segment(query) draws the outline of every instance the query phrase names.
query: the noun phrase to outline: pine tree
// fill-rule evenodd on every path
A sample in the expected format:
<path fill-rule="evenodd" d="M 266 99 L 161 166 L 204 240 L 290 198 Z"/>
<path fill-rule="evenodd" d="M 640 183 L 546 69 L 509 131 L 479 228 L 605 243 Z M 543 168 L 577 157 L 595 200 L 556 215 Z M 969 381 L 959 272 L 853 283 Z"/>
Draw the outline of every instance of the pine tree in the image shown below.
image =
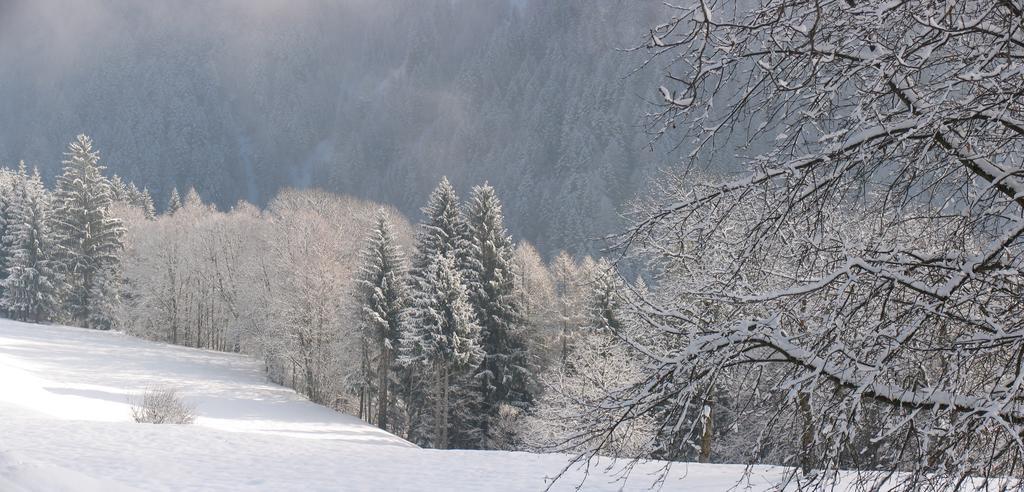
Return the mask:
<path fill-rule="evenodd" d="M 179 192 L 175 186 L 172 190 L 169 200 L 166 212 L 167 215 L 172 215 L 176 212 L 182 208 L 183 204 Z"/>
<path fill-rule="evenodd" d="M 467 255 L 466 226 L 459 205 L 459 200 L 448 178 L 443 178 L 432 193 L 423 211 L 425 217 L 416 234 L 416 246 L 409 273 L 409 283 L 411 302 L 423 302 L 423 297 L 431 294 L 430 270 L 440 257 L 450 256 L 463 279 L 466 271 L 458 267 L 465 266 Z M 426 392 L 435 381 L 424 380 L 418 368 L 405 367 L 401 375 L 401 392 L 406 414 L 406 438 L 418 442 L 426 442 L 432 437 L 429 422 L 430 414 L 426 412 Z M 408 333 L 422 329 L 417 325 L 420 321 L 416 316 L 406 316 L 404 332 Z"/>
<path fill-rule="evenodd" d="M 148 188 L 144 187 L 137 199 L 136 205 L 142 208 L 145 218 L 151 220 L 155 219 L 156 215 L 154 202 Z"/>
<path fill-rule="evenodd" d="M 113 174 L 110 179 L 111 201 L 117 203 L 131 203 L 131 195 L 130 190 L 126 182 L 122 180 L 122 178 L 116 174 Z"/>
<path fill-rule="evenodd" d="M 101 174 L 104 167 L 99 164 L 99 153 L 92 148 L 92 139 L 80 134 L 69 146 L 63 172 L 58 178 L 54 199 L 53 227 L 56 240 L 56 257 L 60 264 L 68 288 L 65 303 L 71 322 L 87 327 L 106 328 L 110 325 L 110 306 L 116 295 L 116 279 L 119 260 L 117 254 L 123 248 L 122 240 L 124 233 L 121 221 L 110 214 L 109 209 L 112 200 L 110 182 Z"/>
<path fill-rule="evenodd" d="M 3 290 L 3 284 L 7 277 L 7 267 L 11 262 L 13 255 L 13 250 L 6 241 L 9 236 L 8 231 L 10 226 L 14 224 L 16 219 L 13 216 L 12 206 L 14 199 L 14 184 L 18 176 L 8 168 L 4 168 L 0 170 L 0 296 L 2 296 Z"/>
<path fill-rule="evenodd" d="M 368 413 L 362 416 L 371 422 L 374 417 L 369 413 L 371 396 L 376 395 L 376 424 L 382 429 L 388 429 L 389 417 L 393 412 L 394 399 L 390 392 L 391 381 L 402 331 L 403 314 L 407 306 L 408 299 L 405 282 L 405 260 L 394 234 L 390 217 L 386 210 L 380 209 L 376 218 L 376 223 L 368 239 L 366 248 L 361 252 L 362 266 L 357 286 L 357 302 L 360 308 L 363 358 L 361 383 L 362 387 L 360 413 L 366 408 Z"/>
<path fill-rule="evenodd" d="M 27 176 L 22 162 L 15 183 L 14 200 L 12 204 L 12 216 L 17 219 L 8 230 L 4 242 L 11 245 L 14 254 L 7 269 L 8 275 L 4 283 L 2 305 L 11 317 L 24 321 L 40 322 L 53 319 L 58 312 L 60 277 L 52 257 L 53 251 L 52 235 L 49 220 L 49 200 L 37 168 L 31 177 Z"/>
<path fill-rule="evenodd" d="M 425 277 L 409 311 L 411 329 L 405 333 L 402 343 L 402 361 L 421 374 L 427 383 L 426 394 L 428 403 L 433 409 L 430 421 L 432 429 L 425 434 L 425 444 L 432 444 L 434 448 L 445 449 L 451 446 L 451 436 L 473 434 L 475 429 L 467 428 L 466 417 L 475 405 L 472 391 L 462 391 L 483 358 L 483 352 L 479 346 L 479 329 L 468 301 L 466 289 L 452 253 L 438 257 L 427 269 Z"/>
<path fill-rule="evenodd" d="M 623 325 L 619 317 L 619 313 L 621 309 L 618 296 L 622 288 L 621 281 L 610 263 L 602 258 L 597 263 L 592 279 L 593 283 L 589 305 L 590 315 L 589 328 L 613 334 L 621 333 Z"/>
<path fill-rule="evenodd" d="M 486 354 L 480 369 L 480 377 L 482 396 L 481 421 L 482 447 L 491 448 L 495 439 L 506 440 L 509 436 L 494 436 L 490 429 L 497 418 L 502 405 L 524 408 L 531 402 L 531 376 L 520 304 L 516 289 L 513 243 L 503 224 L 502 206 L 493 187 L 486 185 L 474 187 L 468 206 L 467 215 L 469 245 L 468 264 L 472 272 L 469 283 L 469 301 L 481 326 L 482 347 Z"/>
<path fill-rule="evenodd" d="M 204 205 L 202 198 L 194 187 L 189 187 L 184 199 L 179 207 L 180 208 L 188 207 L 190 208 L 197 209 L 203 207 Z"/>
<path fill-rule="evenodd" d="M 451 255 L 455 260 L 457 268 L 464 270 L 468 248 L 467 239 L 467 227 L 459 205 L 459 199 L 447 178 L 443 177 L 437 187 L 430 195 L 427 206 L 423 210 L 425 218 L 416 236 L 416 251 L 412 263 L 412 273 L 414 277 L 425 275 L 424 271 L 440 256 Z"/>

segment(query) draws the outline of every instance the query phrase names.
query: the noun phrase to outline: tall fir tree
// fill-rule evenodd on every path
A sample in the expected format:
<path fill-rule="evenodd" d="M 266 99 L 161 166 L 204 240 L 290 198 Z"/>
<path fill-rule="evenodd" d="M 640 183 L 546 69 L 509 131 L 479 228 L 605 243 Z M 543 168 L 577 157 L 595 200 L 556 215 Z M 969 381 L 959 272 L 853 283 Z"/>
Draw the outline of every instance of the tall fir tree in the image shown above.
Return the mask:
<path fill-rule="evenodd" d="M 414 281 L 425 275 L 425 270 L 439 257 L 449 255 L 453 257 L 460 272 L 465 275 L 468 249 L 467 226 L 459 205 L 459 199 L 453 187 L 447 178 L 443 177 L 430 196 L 426 207 L 422 210 L 425 218 L 416 234 L 416 251 L 413 257 L 411 272 Z"/>
<path fill-rule="evenodd" d="M 167 215 L 172 215 L 176 212 L 181 209 L 183 205 L 181 197 L 176 187 L 175 186 L 172 190 L 168 203 L 167 209 L 166 211 Z"/>
<path fill-rule="evenodd" d="M 409 279 L 411 302 L 422 301 L 422 297 L 431 293 L 430 270 L 440 257 L 450 256 L 460 273 L 464 277 L 468 245 L 466 238 L 467 229 L 455 190 L 447 178 L 442 178 L 423 209 L 424 219 L 418 228 L 415 240 L 415 250 L 411 260 Z M 426 410 L 426 390 L 435 382 L 423 379 L 423 375 L 415 368 L 405 367 L 400 376 L 402 398 L 406 412 L 406 437 L 412 441 L 425 442 L 430 438 L 431 432 L 429 423 L 430 415 Z M 411 332 L 418 329 L 419 318 L 408 316 L 405 320 L 405 332 Z"/>
<path fill-rule="evenodd" d="M 118 254 L 123 247 L 124 230 L 120 220 L 112 216 L 109 209 L 112 202 L 111 184 L 102 173 L 104 167 L 99 164 L 99 154 L 92 146 L 92 139 L 80 134 L 69 146 L 62 174 L 58 177 L 54 200 L 53 225 L 56 242 L 56 257 L 60 264 L 67 288 L 64 305 L 67 310 L 70 322 L 92 328 L 109 328 L 111 320 L 111 309 L 116 293 L 119 259 Z"/>
<path fill-rule="evenodd" d="M 394 233 L 391 219 L 386 210 L 380 209 L 365 248 L 361 253 L 362 264 L 356 289 L 357 303 L 360 310 L 363 359 L 361 381 L 361 413 L 366 409 L 365 418 L 385 430 L 389 429 L 389 421 L 394 420 L 394 395 L 390 392 L 402 330 L 403 316 L 408 304 L 405 274 L 405 260 Z M 376 398 L 376 405 L 371 405 L 370 398 Z M 375 408 L 376 415 L 369 414 Z"/>
<path fill-rule="evenodd" d="M 137 199 L 136 205 L 140 207 L 143 211 L 145 218 L 153 221 L 156 217 L 156 212 L 153 199 L 147 187 L 144 187 Z"/>
<path fill-rule="evenodd" d="M 602 257 L 597 263 L 591 275 L 592 284 L 589 299 L 589 317 L 588 328 L 614 335 L 622 335 L 623 324 L 620 318 L 621 309 L 619 296 L 623 290 L 622 282 L 611 263 Z"/>
<path fill-rule="evenodd" d="M 12 215 L 16 221 L 8 228 L 4 242 L 10 245 L 13 253 L 7 269 L 8 275 L 4 282 L 3 296 L 0 301 L 10 317 L 24 321 L 40 322 L 53 319 L 58 313 L 61 278 L 53 258 L 54 248 L 49 216 L 50 210 L 49 198 L 36 168 L 32 176 L 28 176 L 22 162 L 15 181 L 12 205 Z"/>
<path fill-rule="evenodd" d="M 473 274 L 469 276 L 469 301 L 481 327 L 482 345 L 485 355 L 479 374 L 482 397 L 482 407 L 479 413 L 482 439 L 480 445 L 485 448 L 494 448 L 496 441 L 507 442 L 510 436 L 497 436 L 493 430 L 503 404 L 525 409 L 532 400 L 531 389 L 532 379 L 520 303 L 516 290 L 513 243 L 505 228 L 501 204 L 493 187 L 485 185 L 474 187 L 467 209 L 468 239 L 468 265 Z"/>
<path fill-rule="evenodd" d="M 112 202 L 127 203 L 131 203 L 131 198 L 132 198 L 129 186 L 119 175 L 113 174 L 109 180 L 111 193 L 111 198 Z"/>
<path fill-rule="evenodd" d="M 8 228 L 14 223 L 15 219 L 12 215 L 12 206 L 14 194 L 14 185 L 17 175 L 9 169 L 5 167 L 0 170 L 0 297 L 2 297 L 3 289 L 3 283 L 7 276 L 7 268 L 13 256 L 13 251 L 10 246 L 4 239 L 9 237 L 8 232 Z"/>
<path fill-rule="evenodd" d="M 440 449 L 452 448 L 454 437 L 474 435 L 477 430 L 466 424 L 472 421 L 468 417 L 476 406 L 475 391 L 463 391 L 484 356 L 479 344 L 479 329 L 469 303 L 465 286 L 453 255 L 449 253 L 438 257 L 426 270 L 426 274 L 409 310 L 410 330 L 405 332 L 401 345 L 403 362 L 421 375 L 425 391 L 425 404 L 433 410 L 424 421 L 429 427 L 420 433 L 421 443 Z"/>

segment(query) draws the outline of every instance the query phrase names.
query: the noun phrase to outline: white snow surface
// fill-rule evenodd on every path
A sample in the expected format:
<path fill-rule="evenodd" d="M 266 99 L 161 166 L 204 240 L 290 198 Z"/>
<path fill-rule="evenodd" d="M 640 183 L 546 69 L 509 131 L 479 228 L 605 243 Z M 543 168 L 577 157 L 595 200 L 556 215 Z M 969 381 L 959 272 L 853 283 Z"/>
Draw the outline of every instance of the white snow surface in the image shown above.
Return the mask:
<path fill-rule="evenodd" d="M 568 455 L 488 451 L 424 450 L 351 416 L 313 404 L 291 390 L 267 382 L 260 364 L 249 357 L 149 342 L 117 333 L 0 320 L 0 491 L 267 490 L 423 490 L 542 491 L 570 460 Z M 661 490 L 765 490 L 782 472 L 773 467 L 753 467 L 746 476 L 741 465 L 699 465 L 673 464 Z M 174 387 L 196 409 L 197 419 L 194 425 L 158 425 L 133 423 L 128 399 L 156 386 Z M 626 481 L 619 480 L 622 462 L 603 461 L 592 465 L 583 490 L 649 490 L 665 462 L 640 463 Z M 570 469 L 551 490 L 575 490 L 585 476 L 583 469 Z"/>

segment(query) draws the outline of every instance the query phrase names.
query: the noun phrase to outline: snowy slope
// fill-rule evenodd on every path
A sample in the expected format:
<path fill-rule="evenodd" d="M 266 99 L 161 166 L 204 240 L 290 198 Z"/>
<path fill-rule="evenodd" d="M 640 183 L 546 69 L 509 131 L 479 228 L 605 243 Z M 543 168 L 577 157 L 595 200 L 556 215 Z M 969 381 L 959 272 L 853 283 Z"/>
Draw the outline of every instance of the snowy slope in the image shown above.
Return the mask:
<path fill-rule="evenodd" d="M 113 333 L 0 321 L 0 491 L 107 490 L 543 490 L 567 462 L 567 456 L 501 452 L 424 450 L 352 417 L 312 404 L 290 390 L 266 383 L 258 363 L 246 357 L 153 343 Z M 744 479 L 741 465 L 675 465 L 665 485 L 666 490 L 726 490 L 738 484 L 764 490 L 779 471 L 768 467 L 753 469 L 753 475 Z M 197 410 L 197 424 L 187 426 L 137 424 L 130 421 L 128 398 L 154 385 L 174 386 Z M 591 468 L 586 490 L 647 490 L 663 463 L 642 464 L 624 484 L 603 464 Z M 583 477 L 583 470 L 572 470 L 552 489 L 573 490 Z"/>

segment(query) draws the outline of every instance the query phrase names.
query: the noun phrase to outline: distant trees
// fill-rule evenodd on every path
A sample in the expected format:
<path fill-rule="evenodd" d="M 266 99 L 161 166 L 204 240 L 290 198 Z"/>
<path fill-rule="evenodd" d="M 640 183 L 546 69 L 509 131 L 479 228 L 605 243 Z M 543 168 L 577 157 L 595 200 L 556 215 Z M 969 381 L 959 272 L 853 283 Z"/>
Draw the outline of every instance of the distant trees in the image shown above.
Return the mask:
<path fill-rule="evenodd" d="M 172 215 L 180 209 L 182 208 L 183 204 L 179 193 L 177 187 L 174 187 L 169 198 L 167 207 L 165 212 L 169 215 Z"/>

